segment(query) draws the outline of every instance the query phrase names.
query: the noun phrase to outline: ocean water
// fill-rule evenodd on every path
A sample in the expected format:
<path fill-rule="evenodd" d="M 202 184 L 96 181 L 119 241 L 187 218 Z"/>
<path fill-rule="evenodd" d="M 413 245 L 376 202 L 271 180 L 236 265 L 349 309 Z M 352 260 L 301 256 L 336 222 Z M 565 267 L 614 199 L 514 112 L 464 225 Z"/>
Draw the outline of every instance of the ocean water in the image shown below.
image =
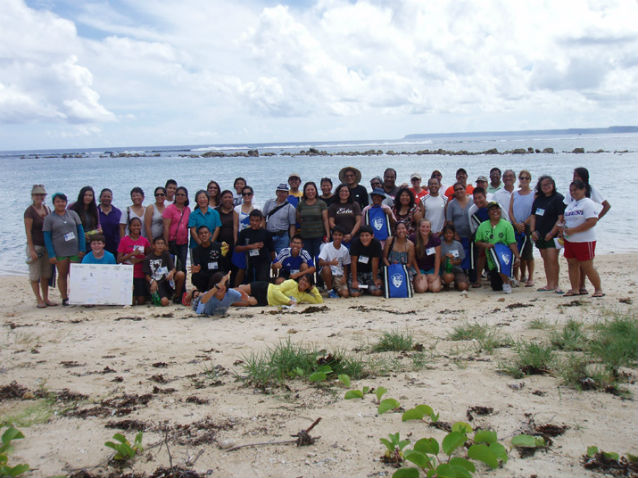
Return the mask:
<path fill-rule="evenodd" d="M 4 212 L 0 217 L 0 274 L 26 274 L 23 212 L 30 203 L 31 184 L 44 183 L 50 198 L 55 191 L 65 192 L 71 201 L 75 200 L 81 187 L 91 184 L 97 193 L 105 186 L 113 190 L 115 207 L 123 208 L 130 204 L 129 191 L 134 186 L 141 186 L 146 194 L 145 205 L 153 202 L 153 189 L 171 177 L 188 188 L 191 202 L 196 191 L 205 188 L 208 181 L 214 179 L 225 189 L 232 189 L 234 177 L 243 176 L 255 190 L 255 203 L 259 208 L 272 196 L 278 183 L 286 181 L 289 174 L 296 171 L 303 181 L 318 181 L 325 176 L 330 177 L 337 186 L 339 169 L 350 164 L 362 171 L 362 184 L 369 189 L 369 180 L 376 175 L 382 176 L 385 168 L 392 167 L 397 170 L 397 183 L 408 182 L 411 172 L 419 172 L 425 180 L 434 169 L 441 170 L 445 187 L 454 183 L 456 170 L 461 166 L 466 169 L 472 182 L 480 175 L 489 176 L 490 167 L 519 170 L 526 169 L 532 173 L 532 184 L 541 174 L 549 174 L 555 179 L 559 192 L 567 191 L 575 167 L 584 166 L 590 171 L 591 182 L 611 203 L 612 209 L 596 227 L 599 252 L 625 252 L 638 250 L 636 239 L 638 220 L 638 133 L 614 133 L 610 134 L 533 134 L 480 136 L 462 135 L 414 140 L 389 140 L 228 145 L 204 145 L 161 147 L 138 147 L 78 150 L 23 151 L 0 152 L 0 169 L 3 173 L 4 187 L 0 189 L 0 201 Z M 331 153 L 376 150 L 414 153 L 422 149 L 479 152 L 495 148 L 502 151 L 531 147 L 535 149 L 554 148 L 555 154 L 439 155 L 304 156 L 288 156 L 311 147 Z M 260 153 L 273 152 L 275 156 L 206 158 L 180 156 L 195 154 L 200 155 L 208 151 L 239 152 L 257 148 Z M 110 152 L 141 153 L 146 157 L 108 157 Z M 573 154 L 573 150 L 580 147 L 585 149 L 585 154 Z M 67 157 L 69 153 L 83 155 L 79 158 Z"/>

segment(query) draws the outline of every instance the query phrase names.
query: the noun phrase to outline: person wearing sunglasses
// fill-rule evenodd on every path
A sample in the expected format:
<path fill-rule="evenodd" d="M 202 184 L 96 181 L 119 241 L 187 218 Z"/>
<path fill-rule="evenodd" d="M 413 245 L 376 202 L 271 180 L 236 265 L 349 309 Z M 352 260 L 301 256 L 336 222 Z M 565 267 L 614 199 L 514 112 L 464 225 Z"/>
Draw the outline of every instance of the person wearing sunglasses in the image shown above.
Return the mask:
<path fill-rule="evenodd" d="M 515 269 L 515 277 L 528 288 L 534 286 L 533 278 L 535 265 L 533 254 L 533 242 L 531 238 L 530 221 L 534 199 L 534 192 L 530 187 L 532 176 L 528 170 L 521 170 L 518 177 L 519 181 L 519 189 L 512 193 L 509 209 L 509 217 L 514 227 L 518 250 L 520 251 L 520 267 Z"/>
<path fill-rule="evenodd" d="M 167 194 L 165 187 L 158 186 L 154 191 L 155 203 L 146 207 L 144 221 L 146 236 L 151 242 L 157 237 L 163 236 L 164 230 L 163 213 L 165 209 L 165 201 Z"/>

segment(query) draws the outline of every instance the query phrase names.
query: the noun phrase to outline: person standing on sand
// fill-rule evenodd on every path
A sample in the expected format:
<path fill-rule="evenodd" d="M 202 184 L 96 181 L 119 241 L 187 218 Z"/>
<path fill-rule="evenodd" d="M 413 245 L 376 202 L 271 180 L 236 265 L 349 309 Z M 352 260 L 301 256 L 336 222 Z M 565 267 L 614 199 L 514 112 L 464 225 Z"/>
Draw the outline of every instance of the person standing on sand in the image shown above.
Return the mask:
<path fill-rule="evenodd" d="M 539 292 L 554 292 L 558 294 L 564 293 L 559 287 L 559 251 L 555 239 L 558 235 L 560 225 L 563 223 L 565 206 L 563 202 L 564 197 L 556 191 L 555 182 L 551 176 L 545 175 L 540 177 L 536 187 L 536 195 L 532 207 L 532 214 L 530 218 L 530 224 L 531 236 L 540 252 L 543 259 L 546 278 L 546 285 L 538 289 Z"/>
<path fill-rule="evenodd" d="M 62 299 L 62 306 L 69 306 L 68 291 L 68 278 L 71 262 L 77 263 L 82 260 L 86 248 L 84 231 L 81 220 L 75 211 L 66 209 L 67 203 L 67 197 L 62 193 L 55 193 L 52 200 L 54 207 L 53 211 L 44 219 L 43 226 L 44 241 L 48 254 L 50 263 L 56 265 L 58 273 L 58 286 Z"/>
<path fill-rule="evenodd" d="M 221 190 L 219 185 L 216 181 L 212 180 L 208 182 L 206 190 L 208 194 L 209 198 L 209 207 L 216 209 L 221 203 Z"/>
<path fill-rule="evenodd" d="M 369 204 L 369 200 L 366 188 L 360 185 L 361 177 L 361 172 L 357 169 L 351 166 L 348 166 L 341 169 L 339 173 L 339 179 L 342 184 L 346 184 L 350 190 L 350 194 L 353 201 L 357 202 L 362 209 Z"/>
<path fill-rule="evenodd" d="M 173 203 L 174 203 L 175 197 L 175 193 L 178 186 L 176 181 L 173 179 L 168 179 L 165 184 L 164 188 L 166 191 L 166 195 L 165 206 L 167 206 Z"/>
<path fill-rule="evenodd" d="M 501 290 L 506 294 L 510 294 L 512 290 L 510 277 L 512 276 L 513 267 L 519 263 L 520 259 L 512 225 L 507 221 L 501 217 L 501 207 L 498 202 L 493 201 L 488 204 L 489 220 L 482 222 L 476 232 L 476 245 L 485 251 L 490 272 L 490 280 L 493 291 Z M 503 259 L 503 253 L 495 249 L 495 244 L 503 244 L 509 247 L 509 253 L 507 257 Z"/>
<path fill-rule="evenodd" d="M 32 204 L 24 211 L 24 221 L 26 234 L 27 248 L 27 262 L 29 266 L 29 278 L 31 286 L 37 301 L 37 308 L 43 308 L 50 306 L 55 306 L 58 304 L 49 300 L 48 295 L 49 288 L 48 283 L 51 273 L 51 267 L 45 244 L 43 230 L 43 226 L 45 218 L 51 212 L 44 202 L 46 197 L 46 191 L 43 185 L 37 184 L 32 187 Z"/>
<path fill-rule="evenodd" d="M 530 172 L 526 170 L 521 170 L 519 174 L 519 189 L 513 192 L 509 208 L 509 217 L 515 230 L 515 235 L 521 258 L 520 267 L 520 283 L 525 282 L 525 287 L 531 287 L 535 285 L 533 280 L 535 264 L 533 254 L 533 245 L 531 237 L 530 224 L 530 219 L 534 197 L 534 191 L 529 187 L 532 177 Z"/>
<path fill-rule="evenodd" d="M 411 173 L 410 180 L 412 187 L 409 188 L 415 197 L 415 200 L 417 203 L 422 201 L 430 192 L 426 189 L 421 187 L 421 181 L 422 179 L 420 173 Z"/>
<path fill-rule="evenodd" d="M 238 206 L 242 204 L 243 200 L 243 191 L 247 184 L 246 180 L 242 177 L 237 177 L 234 181 L 233 186 L 236 192 L 233 202 L 233 206 Z"/>
<path fill-rule="evenodd" d="M 143 205 L 144 197 L 144 191 L 139 187 L 135 187 L 131 189 L 130 194 L 132 205 L 127 207 L 120 217 L 120 237 L 122 238 L 129 234 L 128 225 L 131 219 L 135 217 L 139 219 L 142 224 L 142 230 L 141 234 L 145 235 L 144 223 L 145 209 Z"/>
<path fill-rule="evenodd" d="M 421 201 L 424 211 L 424 218 L 430 221 L 433 233 L 436 235 L 440 235 L 445 223 L 446 211 L 448 200 L 446 196 L 440 194 L 440 184 L 438 178 L 430 178 L 428 181 L 429 194 L 422 199 Z"/>
<path fill-rule="evenodd" d="M 151 241 L 157 237 L 163 236 L 164 228 L 164 224 L 162 215 L 165 209 L 166 189 L 160 186 L 154 189 L 155 203 L 146 207 L 144 221 L 146 233 L 146 237 Z"/>
<path fill-rule="evenodd" d="M 396 196 L 400 189 L 396 184 L 396 180 L 397 174 L 395 169 L 391 168 L 388 168 L 384 171 L 382 188 L 386 194 L 386 199 L 383 203 L 391 207 L 394 205 L 394 201 L 396 200 Z"/>
<path fill-rule="evenodd" d="M 503 187 L 503 183 L 501 183 L 501 170 L 497 167 L 493 167 L 490 171 L 490 183 L 487 189 L 487 194 L 493 194 L 499 190 Z"/>
<path fill-rule="evenodd" d="M 284 183 L 280 183 L 276 189 L 276 197 L 267 201 L 264 206 L 263 211 L 266 221 L 266 229 L 271 234 L 276 255 L 290 244 L 290 238 L 294 236 L 296 231 L 296 212 L 295 207 L 288 202 L 288 195 L 289 189 L 288 185 Z"/>
<path fill-rule="evenodd" d="M 291 173 L 288 179 L 288 183 L 290 187 L 288 198 L 288 202 L 295 207 L 297 207 L 301 198 L 303 197 L 303 193 L 298 189 L 301 184 L 301 179 L 299 173 Z"/>
<path fill-rule="evenodd" d="M 113 194 L 111 190 L 105 187 L 101 192 L 99 197 L 100 203 L 97 207 L 102 231 L 106 240 L 106 245 L 105 249 L 114 255 L 116 255 L 120 239 L 120 221 L 122 213 L 119 209 L 112 205 Z"/>
<path fill-rule="evenodd" d="M 470 184 L 467 184 L 467 180 L 468 176 L 467 171 L 463 168 L 459 168 L 456 172 L 456 181 L 462 185 L 465 189 L 467 195 L 472 195 L 474 187 Z M 448 198 L 448 200 L 452 200 L 455 193 L 455 189 L 456 184 L 451 186 L 446 189 L 445 194 Z"/>
<path fill-rule="evenodd" d="M 503 174 L 503 187 L 493 194 L 493 200 L 498 202 L 502 208 L 503 218 L 511 222 L 512 222 L 509 213 L 512 196 L 514 189 L 514 184 L 516 180 L 516 174 L 512 169 L 507 169 Z"/>
<path fill-rule="evenodd" d="M 69 208 L 75 211 L 81 219 L 85 234 L 86 250 L 82 252 L 86 252 L 90 251 L 89 240 L 91 234 L 95 234 L 103 232 L 99 221 L 99 215 L 95 199 L 95 194 L 93 188 L 90 186 L 86 186 L 81 188 L 76 202 L 70 205 Z"/>

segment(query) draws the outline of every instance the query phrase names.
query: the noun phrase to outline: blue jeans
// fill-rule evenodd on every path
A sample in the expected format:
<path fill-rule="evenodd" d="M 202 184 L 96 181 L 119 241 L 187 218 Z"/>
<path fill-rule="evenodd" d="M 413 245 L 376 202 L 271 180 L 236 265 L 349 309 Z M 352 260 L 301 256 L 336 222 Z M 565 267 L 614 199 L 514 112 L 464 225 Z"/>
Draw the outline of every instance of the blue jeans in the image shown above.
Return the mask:
<path fill-rule="evenodd" d="M 288 232 L 284 234 L 280 235 L 273 235 L 273 244 L 275 249 L 275 253 L 277 254 L 284 248 L 289 247 L 290 240 Z"/>

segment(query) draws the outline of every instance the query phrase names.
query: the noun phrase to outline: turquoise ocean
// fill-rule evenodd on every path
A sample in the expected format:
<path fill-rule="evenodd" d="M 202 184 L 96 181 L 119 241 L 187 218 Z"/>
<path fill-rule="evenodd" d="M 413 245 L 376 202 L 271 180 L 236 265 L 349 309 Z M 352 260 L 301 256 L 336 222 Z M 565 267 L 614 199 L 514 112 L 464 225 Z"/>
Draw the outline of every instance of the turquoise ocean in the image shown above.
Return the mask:
<path fill-rule="evenodd" d="M 460 134 L 392 140 L 215 145 L 106 148 L 27 151 L 0 151 L 0 169 L 4 178 L 0 196 L 3 212 L 0 216 L 0 274 L 26 274 L 23 212 L 30 203 L 30 189 L 33 184 L 43 183 L 49 193 L 48 202 L 54 192 L 63 192 L 74 202 L 81 187 L 91 184 L 97 193 L 106 186 L 114 191 L 114 206 L 123 208 L 130 204 L 129 191 L 134 186 L 142 186 L 146 195 L 145 205 L 153 202 L 153 189 L 171 177 L 188 189 L 192 203 L 195 191 L 205 188 L 208 181 L 214 179 L 225 189 L 232 189 L 234 177 L 243 176 L 255 190 L 255 204 L 260 207 L 273 196 L 276 186 L 295 171 L 303 181 L 318 181 L 326 175 L 337 185 L 339 169 L 350 164 L 362 172 L 362 184 L 369 189 L 369 180 L 389 167 L 397 170 L 397 184 L 409 181 L 410 173 L 417 172 L 423 176 L 425 185 L 433 169 L 442 171 L 444 187 L 453 184 L 457 168 L 464 167 L 473 183 L 479 175 L 488 176 L 491 167 L 531 171 L 534 183 L 541 174 L 550 174 L 556 181 L 558 189 L 563 195 L 568 188 L 574 167 L 586 167 L 590 172 L 590 181 L 612 205 L 610 212 L 596 227 L 598 241 L 597 253 L 632 252 L 638 250 L 638 133 L 548 134 L 535 132 L 515 134 Z M 454 155 L 428 154 L 413 154 L 421 149 L 478 152 L 495 149 L 500 152 L 517 149 L 554 149 L 554 153 Z M 290 156 L 310 148 L 331 153 L 380 150 L 385 154 L 374 155 Z M 260 157 L 200 157 L 208 151 L 229 153 L 259 150 Z M 141 157 L 116 157 L 121 153 L 137 154 Z M 387 155 L 387 151 L 404 152 L 409 154 Z M 574 148 L 584 148 L 584 153 L 573 153 Z"/>

